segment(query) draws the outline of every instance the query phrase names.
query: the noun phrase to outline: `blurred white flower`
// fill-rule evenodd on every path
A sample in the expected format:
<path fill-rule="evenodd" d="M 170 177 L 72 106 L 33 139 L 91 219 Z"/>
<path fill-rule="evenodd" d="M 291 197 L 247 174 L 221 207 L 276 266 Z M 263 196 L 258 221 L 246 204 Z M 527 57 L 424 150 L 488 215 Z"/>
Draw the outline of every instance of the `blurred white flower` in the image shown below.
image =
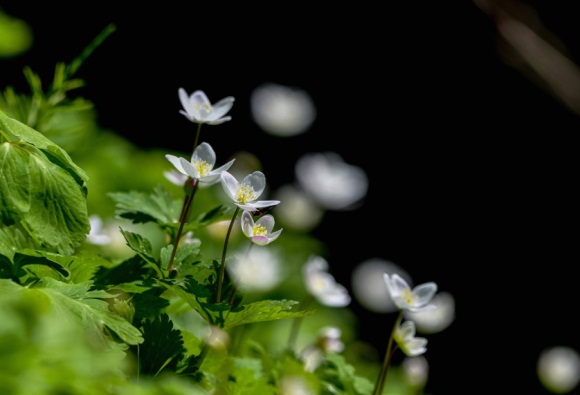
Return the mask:
<path fill-rule="evenodd" d="M 280 395 L 316 395 L 316 393 L 307 382 L 304 378 L 300 376 L 285 375 L 280 378 Z"/>
<path fill-rule="evenodd" d="M 406 318 L 415 322 L 417 330 L 420 332 L 429 334 L 439 332 L 445 329 L 454 321 L 455 315 L 455 302 L 453 296 L 449 293 L 441 292 L 433 296 L 431 303 L 437 308 L 414 312 L 406 310 L 404 313 Z"/>
<path fill-rule="evenodd" d="M 427 382 L 429 370 L 429 366 L 427 361 L 425 357 L 421 355 L 422 356 L 406 357 L 403 361 L 401 365 L 404 373 L 407 380 L 412 386 L 421 388 L 425 386 Z"/>
<path fill-rule="evenodd" d="M 332 326 L 320 328 L 316 342 L 316 343 L 305 348 L 301 353 L 301 357 L 304 363 L 304 369 L 309 372 L 313 372 L 321 365 L 324 360 L 324 353 L 341 353 L 344 349 L 344 344 L 341 340 L 341 332 L 340 328 Z"/>
<path fill-rule="evenodd" d="M 281 282 L 283 275 L 280 259 L 278 255 L 270 248 L 251 248 L 248 253 L 240 254 L 228 264 L 227 268 L 237 283 L 240 290 L 252 292 L 265 292 L 272 289 Z"/>
<path fill-rule="evenodd" d="M 254 120 L 262 130 L 270 134 L 284 137 L 297 135 L 306 132 L 316 118 L 316 110 L 313 101 L 307 92 L 301 89 L 291 87 L 272 83 L 268 83 L 255 88 L 251 95 L 251 111 Z"/>
<path fill-rule="evenodd" d="M 412 321 L 406 321 L 396 328 L 394 335 L 394 339 L 399 347 L 405 355 L 412 357 L 420 355 L 426 352 L 427 339 L 419 337 L 415 337 L 416 330 L 415 325 Z"/>
<path fill-rule="evenodd" d="M 227 170 L 231 167 L 235 160 L 233 159 L 219 168 L 215 169 L 214 168 L 216 161 L 216 155 L 210 144 L 203 142 L 196 147 L 189 162 L 187 159 L 168 154 L 164 156 L 174 165 L 174 167 L 182 174 L 192 178 L 198 180 L 201 185 L 212 185 L 220 181 L 220 177 L 221 173 Z"/>
<path fill-rule="evenodd" d="M 430 303 L 437 290 L 437 285 L 433 282 L 424 283 L 412 288 L 408 284 L 404 279 L 397 274 L 390 276 L 385 272 L 383 276 L 392 300 L 399 309 L 403 310 L 407 310 L 412 312 L 423 311 L 427 309 L 435 309 L 436 307 Z"/>
<path fill-rule="evenodd" d="M 295 166 L 295 172 L 296 178 L 303 190 L 319 205 L 324 209 L 337 210 L 346 210 L 355 208 L 362 198 L 366 196 L 368 188 L 368 177 L 362 168 L 346 163 L 339 154 L 331 152 L 306 154 L 299 158 Z"/>
<path fill-rule="evenodd" d="M 561 394 L 568 393 L 577 387 L 580 380 L 580 355 L 575 349 L 565 346 L 554 346 L 546 349 L 542 351 L 538 359 L 537 368 L 537 372 L 540 380 L 545 387 L 551 392 Z"/>
<path fill-rule="evenodd" d="M 252 211 L 258 209 L 279 205 L 280 201 L 274 200 L 267 200 L 261 201 L 257 200 L 265 190 L 266 184 L 266 180 L 264 174 L 259 171 L 255 171 L 244 177 L 241 183 L 231 174 L 227 171 L 221 172 L 222 187 L 230 199 L 234 201 L 235 205 L 244 210 Z"/>
<path fill-rule="evenodd" d="M 308 231 L 314 228 L 321 222 L 324 212 L 308 195 L 288 183 L 279 188 L 275 193 L 275 198 L 285 203 L 279 206 L 274 209 L 277 217 L 287 226 L 295 230 L 304 231 Z"/>
<path fill-rule="evenodd" d="M 87 236 L 87 241 L 92 244 L 97 245 L 106 245 L 111 243 L 112 239 L 111 235 L 106 232 L 103 226 L 103 221 L 100 216 L 95 214 L 89 217 L 90 227 L 90 232 Z"/>
<path fill-rule="evenodd" d="M 241 227 L 244 234 L 247 237 L 255 244 L 263 246 L 268 244 L 277 239 L 282 231 L 282 229 L 272 232 L 275 222 L 274 217 L 268 214 L 261 216 L 258 220 L 254 222 L 253 215 L 247 211 L 243 211 L 241 218 Z"/>
<path fill-rule="evenodd" d="M 371 258 L 360 263 L 353 270 L 351 287 L 354 295 L 358 302 L 364 307 L 370 311 L 380 313 L 388 313 L 397 311 L 398 307 L 394 303 L 391 298 L 389 291 L 383 277 L 383 273 L 387 273 L 391 275 L 396 273 L 411 282 L 411 278 L 409 274 L 400 267 L 394 263 L 380 258 Z"/>
<path fill-rule="evenodd" d="M 205 93 L 200 90 L 196 90 L 189 96 L 183 88 L 179 88 L 178 93 L 183 109 L 179 112 L 192 122 L 202 124 L 217 125 L 227 121 L 231 120 L 231 116 L 223 116 L 232 108 L 234 101 L 234 97 L 229 96 L 212 105 Z"/>
<path fill-rule="evenodd" d="M 211 330 L 206 340 L 207 345 L 215 350 L 219 350 L 224 351 L 228 349 L 231 343 L 230 336 L 227 332 L 220 328 L 212 325 L 210 329 Z"/>
<path fill-rule="evenodd" d="M 323 305 L 331 307 L 342 307 L 346 306 L 350 303 L 351 299 L 347 289 L 342 285 L 337 283 L 334 277 L 328 273 L 328 264 L 326 260 L 319 256 L 311 255 L 303 268 L 304 280 L 307 291 L 319 301 Z"/>

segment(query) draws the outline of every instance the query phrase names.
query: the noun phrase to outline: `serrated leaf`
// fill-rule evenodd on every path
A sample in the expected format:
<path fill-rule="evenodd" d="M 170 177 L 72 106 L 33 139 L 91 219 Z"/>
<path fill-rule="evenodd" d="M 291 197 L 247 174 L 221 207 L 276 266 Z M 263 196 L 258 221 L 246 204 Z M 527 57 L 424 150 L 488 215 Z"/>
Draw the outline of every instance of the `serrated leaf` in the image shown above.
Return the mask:
<path fill-rule="evenodd" d="M 28 250 L 27 253 L 25 251 L 21 252 L 16 252 L 13 258 L 14 266 L 13 271 L 15 273 L 25 266 L 30 265 L 43 265 L 51 268 L 66 278 L 69 276 L 69 273 L 61 264 L 49 259 L 41 254 L 31 250 Z"/>
<path fill-rule="evenodd" d="M 264 373 L 262 363 L 259 359 L 245 358 L 233 358 L 233 370 L 231 374 L 232 379 L 226 383 L 227 393 L 233 395 L 256 395 L 254 394 L 267 395 L 271 394 L 273 395 L 278 393 L 278 389 L 271 384 L 268 377 Z"/>
<path fill-rule="evenodd" d="M 364 377 L 356 375 L 354 366 L 350 365 L 342 355 L 333 353 L 327 353 L 325 356 L 325 364 L 322 370 L 322 380 L 334 388 L 328 393 L 336 393 L 337 389 L 346 395 L 363 395 L 370 394 L 374 388 L 374 384 Z"/>
<path fill-rule="evenodd" d="M 178 218 L 181 208 L 182 202 L 173 199 L 171 195 L 166 189 L 161 186 L 156 186 L 152 194 L 134 191 L 128 192 L 112 192 L 108 194 L 116 203 L 116 214 L 120 217 L 128 219 L 135 223 L 155 222 L 161 225 L 175 224 L 174 220 Z"/>
<path fill-rule="evenodd" d="M 144 341 L 140 331 L 123 318 L 113 313 L 109 309 L 109 304 L 101 298 L 112 298 L 115 296 L 104 291 L 88 291 L 92 285 L 91 281 L 79 284 L 66 284 L 50 278 L 44 278 L 35 284 L 34 290 L 45 292 L 50 298 L 56 307 L 68 309 L 78 317 L 84 325 L 94 333 L 99 335 L 105 338 L 105 328 L 107 328 L 119 336 L 121 340 L 130 345 L 135 345 Z"/>
<path fill-rule="evenodd" d="M 239 325 L 284 319 L 302 317 L 312 314 L 315 310 L 301 310 L 291 311 L 293 307 L 300 302 L 289 300 L 263 300 L 248 304 L 239 306 L 242 311 L 231 311 L 225 321 L 224 329 L 226 330 Z"/>
<path fill-rule="evenodd" d="M 173 324 L 170 320 L 167 314 L 162 314 L 150 320 L 146 320 L 143 324 L 144 341 L 139 347 L 138 352 L 141 372 L 148 375 L 157 375 L 165 368 L 174 369 L 178 361 L 178 357 L 186 351 L 184 347 L 180 331 L 173 328 Z"/>
<path fill-rule="evenodd" d="M 136 255 L 112 267 L 107 267 L 101 266 L 95 273 L 93 278 L 95 287 L 99 288 L 103 288 L 120 284 L 142 280 L 148 278 L 152 274 L 152 270 L 146 267 L 148 263 L 140 256 Z"/>
<path fill-rule="evenodd" d="M 144 259 L 148 262 L 153 264 L 158 265 L 157 261 L 153 256 L 152 247 L 150 241 L 139 234 L 122 229 L 120 230 L 126 241 L 128 246 L 140 255 Z"/>

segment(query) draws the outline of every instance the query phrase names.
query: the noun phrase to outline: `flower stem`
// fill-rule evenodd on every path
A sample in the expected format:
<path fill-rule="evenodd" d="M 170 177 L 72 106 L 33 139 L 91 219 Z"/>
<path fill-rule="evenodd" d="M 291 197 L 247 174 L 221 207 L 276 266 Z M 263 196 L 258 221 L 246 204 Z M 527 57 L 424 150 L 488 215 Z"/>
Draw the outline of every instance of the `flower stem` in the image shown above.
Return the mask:
<path fill-rule="evenodd" d="M 194 152 L 197 147 L 200 134 L 200 132 L 202 124 L 200 123 L 199 122 L 197 129 L 196 136 L 194 142 L 193 148 Z"/>
<path fill-rule="evenodd" d="M 389 340 L 383 363 L 380 372 L 378 379 L 376 383 L 373 391 L 373 395 L 381 395 L 383 392 L 386 380 L 387 374 L 390 364 L 392 355 L 392 351 L 394 336 L 396 329 L 398 328 L 403 317 L 403 310 L 401 310 L 393 327 Z"/>
<path fill-rule="evenodd" d="M 189 179 L 185 182 L 192 182 L 193 186 L 192 190 L 186 197 L 183 204 L 179 220 L 179 227 L 173 241 L 173 248 L 167 269 L 169 273 L 173 269 L 173 265 L 179 241 L 182 235 L 184 226 L 192 204 L 195 193 L 197 189 L 198 183 L 196 179 Z"/>
<path fill-rule="evenodd" d="M 240 210 L 240 208 L 236 206 L 236 209 L 232 217 L 226 236 L 224 244 L 220 269 L 218 280 L 218 285 L 216 302 L 219 303 L 221 302 L 222 283 L 223 283 L 225 271 L 225 261 L 228 243 L 232 228 L 238 214 Z"/>
<path fill-rule="evenodd" d="M 293 320 L 288 340 L 287 347 L 289 349 L 293 348 L 297 339 L 300 327 L 304 317 L 298 317 Z M 307 308 L 313 300 L 312 296 L 309 295 L 303 302 L 303 309 Z"/>

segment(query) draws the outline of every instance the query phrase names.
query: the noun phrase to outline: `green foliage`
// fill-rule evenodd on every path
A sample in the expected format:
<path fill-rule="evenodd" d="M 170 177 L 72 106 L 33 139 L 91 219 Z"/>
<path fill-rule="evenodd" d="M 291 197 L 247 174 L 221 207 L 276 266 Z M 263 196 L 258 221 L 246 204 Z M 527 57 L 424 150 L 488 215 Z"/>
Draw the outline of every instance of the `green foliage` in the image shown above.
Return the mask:
<path fill-rule="evenodd" d="M 24 72 L 31 94 L 21 94 L 6 86 L 0 97 L 0 306 L 0 394 L 61 394 L 80 395 L 134 393 L 142 394 L 274 394 L 298 392 L 328 394 L 363 395 L 372 393 L 373 383 L 357 374 L 356 360 L 325 352 L 321 366 L 309 372 L 299 351 L 305 345 L 319 347 L 316 331 L 326 323 L 354 327 L 354 316 L 347 310 L 330 313 L 328 308 L 308 309 L 298 301 L 307 297 L 300 268 L 310 254 L 324 252 L 324 246 L 310 235 L 287 232 L 277 240 L 288 276 L 275 290 L 245 294 L 238 287 L 235 277 L 222 266 L 238 257 L 216 257 L 212 247 L 225 248 L 223 238 L 209 227 L 221 221 L 231 221 L 235 207 L 221 204 L 212 189 L 164 188 L 161 175 L 168 163 L 160 152 L 141 152 L 125 140 L 98 127 L 92 103 L 81 97 L 70 99 L 68 93 L 83 86 L 85 82 L 74 77 L 86 58 L 116 29 L 109 25 L 70 64 L 57 63 L 52 83 L 43 89 L 40 77 L 27 67 Z M 89 213 L 107 215 L 110 221 L 118 221 L 107 245 L 96 245 L 90 235 Z M 297 338 L 300 347 L 289 343 L 287 330 L 295 321 L 302 324 L 303 335 Z M 195 209 L 182 213 L 185 200 L 196 192 Z M 243 241 L 233 235 L 224 239 L 239 248 Z M 134 164 L 146 162 L 150 171 L 140 173 Z M 354 330 L 343 330 L 347 339 L 354 338 Z M 402 379 L 398 388 L 409 389 Z M 122 246 L 126 255 L 115 252 Z"/>

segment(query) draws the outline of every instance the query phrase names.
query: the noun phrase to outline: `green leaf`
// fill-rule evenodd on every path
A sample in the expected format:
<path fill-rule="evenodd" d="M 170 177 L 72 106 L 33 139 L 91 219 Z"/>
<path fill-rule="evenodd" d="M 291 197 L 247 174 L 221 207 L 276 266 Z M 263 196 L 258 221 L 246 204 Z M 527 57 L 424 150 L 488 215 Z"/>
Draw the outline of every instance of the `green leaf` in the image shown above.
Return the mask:
<path fill-rule="evenodd" d="M 100 288 L 104 288 L 110 286 L 142 280 L 151 276 L 152 270 L 147 267 L 147 262 L 140 256 L 136 255 L 112 267 L 108 267 L 100 266 L 93 276 L 95 287 Z"/>
<path fill-rule="evenodd" d="M 262 395 L 277 394 L 279 390 L 270 383 L 269 379 L 263 372 L 262 362 L 258 359 L 246 358 L 234 358 L 233 370 L 231 373 L 231 378 L 226 385 L 227 393 L 233 395 L 253 395 L 258 394 Z"/>
<path fill-rule="evenodd" d="M 139 234 L 121 229 L 119 229 L 127 242 L 127 245 L 148 262 L 154 264 L 158 266 L 157 260 L 153 257 L 153 253 L 152 248 L 150 241 L 145 238 Z"/>
<path fill-rule="evenodd" d="M 170 320 L 167 314 L 162 314 L 150 320 L 145 320 L 142 326 L 145 340 L 139 347 L 138 352 L 141 372 L 148 375 L 158 375 L 164 368 L 175 369 L 180 356 L 186 351 L 184 347 L 180 331 L 173 328 L 173 324 Z"/>
<path fill-rule="evenodd" d="M 355 368 L 347 362 L 342 355 L 333 353 L 325 353 L 325 363 L 321 370 L 322 374 L 322 380 L 333 389 L 323 393 L 331 394 L 340 393 L 347 395 L 366 395 L 371 393 L 374 387 L 374 383 L 365 378 L 355 374 Z"/>
<path fill-rule="evenodd" d="M 182 202 L 173 199 L 170 193 L 161 186 L 156 186 L 152 195 L 141 192 L 134 191 L 128 192 L 112 192 L 108 194 L 116 203 L 116 213 L 119 217 L 128 219 L 135 223 L 155 222 L 161 225 L 166 225 L 175 224 L 174 220 L 178 218 L 181 208 Z"/>
<path fill-rule="evenodd" d="M 66 278 L 69 277 L 69 272 L 60 264 L 43 256 L 42 254 L 31 250 L 24 252 L 19 252 L 15 253 L 13 259 L 14 265 L 13 272 L 16 273 L 25 266 L 30 265 L 43 265 L 49 267 L 53 269 Z"/>
<path fill-rule="evenodd" d="M 115 296 L 104 291 L 89 291 L 92 285 L 91 281 L 79 284 L 66 284 L 50 278 L 44 278 L 35 284 L 34 289 L 46 293 L 57 308 L 66 308 L 76 315 L 87 328 L 92 332 L 104 338 L 106 333 L 105 328 L 107 328 L 119 336 L 121 340 L 130 345 L 135 345 L 140 343 L 144 340 L 140 331 L 123 318 L 113 313 L 109 309 L 109 304 L 102 298 L 109 299 Z"/>
<path fill-rule="evenodd" d="M 312 314 L 315 310 L 307 310 L 291 311 L 293 306 L 297 305 L 299 302 L 291 300 L 264 300 L 240 306 L 241 311 L 231 311 L 225 322 L 224 330 L 240 325 L 291 318 L 302 317 Z"/>
<path fill-rule="evenodd" d="M 56 145 L 42 134 L 23 123 L 15 119 L 8 117 L 4 112 L 0 111 L 0 138 L 3 134 L 8 141 L 12 141 L 21 140 L 34 146 L 43 152 L 49 160 L 68 172 L 81 187 L 85 188 L 88 175 L 79 167 L 75 164 L 65 150 Z M 4 142 L 1 137 L 0 142 Z"/>

